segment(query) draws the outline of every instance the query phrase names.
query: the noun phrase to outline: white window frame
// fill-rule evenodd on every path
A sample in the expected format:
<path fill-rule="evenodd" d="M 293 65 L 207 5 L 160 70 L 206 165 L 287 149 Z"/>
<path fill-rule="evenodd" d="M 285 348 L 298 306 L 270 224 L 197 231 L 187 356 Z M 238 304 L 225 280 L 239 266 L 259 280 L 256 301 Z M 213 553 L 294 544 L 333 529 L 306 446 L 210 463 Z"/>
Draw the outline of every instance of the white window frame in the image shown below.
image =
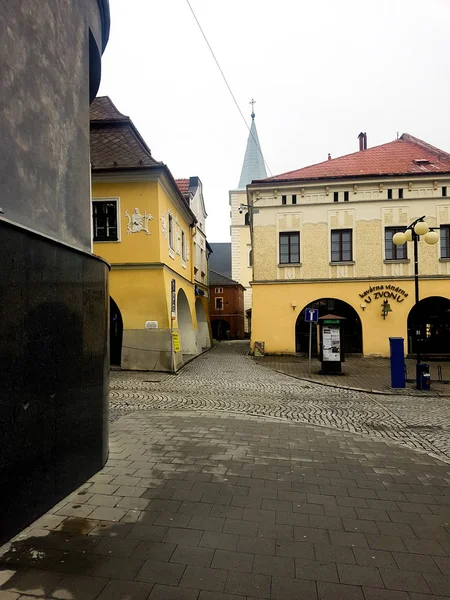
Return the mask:
<path fill-rule="evenodd" d="M 215 309 L 216 311 L 221 310 L 223 310 L 224 306 L 223 299 L 223 297 L 216 297 L 215 300 Z M 218 306 L 218 300 L 222 301 L 221 302 L 221 307 Z"/>
<path fill-rule="evenodd" d="M 223 287 L 216 287 L 215 290 L 216 295 L 218 293 L 222 294 L 223 292 Z"/>
<path fill-rule="evenodd" d="M 121 243 L 121 218 L 120 197 L 91 197 L 91 222 L 92 234 L 91 238 L 92 240 L 92 244 L 107 243 Z M 94 241 L 94 229 L 93 208 L 94 202 L 116 202 L 117 228 L 117 240 L 99 240 Z"/>

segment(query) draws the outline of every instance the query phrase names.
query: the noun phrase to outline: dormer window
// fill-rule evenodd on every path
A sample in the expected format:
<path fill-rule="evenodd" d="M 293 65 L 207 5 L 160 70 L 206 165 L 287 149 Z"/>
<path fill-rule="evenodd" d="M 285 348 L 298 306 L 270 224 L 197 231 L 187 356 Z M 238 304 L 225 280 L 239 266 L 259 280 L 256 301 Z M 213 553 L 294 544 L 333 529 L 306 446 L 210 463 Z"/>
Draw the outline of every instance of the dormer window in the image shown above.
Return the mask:
<path fill-rule="evenodd" d="M 417 158 L 419 159 L 414 159 L 414 161 L 413 162 L 418 165 L 427 165 L 431 164 L 429 159 L 425 158 Z"/>

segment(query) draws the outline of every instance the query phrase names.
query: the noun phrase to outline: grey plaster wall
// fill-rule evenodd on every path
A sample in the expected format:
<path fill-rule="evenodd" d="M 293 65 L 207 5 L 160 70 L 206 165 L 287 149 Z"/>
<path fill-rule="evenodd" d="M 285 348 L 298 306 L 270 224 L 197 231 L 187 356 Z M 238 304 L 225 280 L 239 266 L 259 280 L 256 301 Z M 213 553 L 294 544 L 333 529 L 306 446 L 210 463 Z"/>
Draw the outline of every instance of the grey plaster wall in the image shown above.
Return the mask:
<path fill-rule="evenodd" d="M 2 148 L 0 155 L 0 202 L 5 218 L 79 248 L 89 250 L 91 246 L 90 171 L 89 149 L 89 31 L 97 45 L 99 57 L 106 42 L 101 20 L 101 7 L 103 0 L 55 0 L 48 2 L 36 2 L 29 0 L 0 0 L 0 94 L 3 114 L 0 119 L 0 137 Z"/>

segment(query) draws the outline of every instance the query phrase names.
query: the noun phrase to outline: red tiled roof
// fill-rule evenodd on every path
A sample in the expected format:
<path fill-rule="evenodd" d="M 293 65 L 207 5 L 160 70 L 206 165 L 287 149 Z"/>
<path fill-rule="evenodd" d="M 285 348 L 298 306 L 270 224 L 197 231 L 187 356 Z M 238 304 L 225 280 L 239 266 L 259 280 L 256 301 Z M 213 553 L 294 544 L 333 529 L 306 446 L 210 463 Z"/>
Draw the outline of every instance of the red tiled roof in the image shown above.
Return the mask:
<path fill-rule="evenodd" d="M 394 175 L 446 173 L 450 172 L 450 154 L 443 151 L 415 137 L 405 133 L 398 139 L 388 143 L 309 166 L 262 180 L 263 182 L 280 181 L 307 180 L 350 177 Z"/>
<path fill-rule="evenodd" d="M 93 102 L 90 109 L 91 118 L 90 137 L 91 158 L 92 170 L 124 168 L 146 168 L 163 164 L 153 158 L 150 150 L 130 118 L 119 112 L 108 96 L 96 98 Z"/>
<path fill-rule="evenodd" d="M 188 179 L 175 179 L 176 183 L 180 191 L 184 194 L 188 192 L 190 184 L 190 180 Z"/>

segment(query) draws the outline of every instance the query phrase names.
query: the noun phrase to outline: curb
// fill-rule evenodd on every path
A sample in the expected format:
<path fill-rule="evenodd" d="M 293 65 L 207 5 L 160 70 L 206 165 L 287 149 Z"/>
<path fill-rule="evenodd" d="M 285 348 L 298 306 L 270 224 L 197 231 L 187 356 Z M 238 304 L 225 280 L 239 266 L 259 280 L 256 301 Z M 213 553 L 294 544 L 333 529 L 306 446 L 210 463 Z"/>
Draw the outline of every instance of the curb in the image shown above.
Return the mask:
<path fill-rule="evenodd" d="M 450 394 L 445 394 L 437 393 L 437 395 L 430 395 L 418 394 L 414 392 L 404 394 L 400 392 L 385 390 L 379 390 L 363 388 L 359 388 L 323 382 L 313 379 L 305 377 L 289 374 L 283 371 L 263 365 L 259 365 L 289 377 L 323 386 L 352 391 L 374 394 L 375 395 L 388 395 L 423 398 L 432 399 L 450 398 Z"/>

